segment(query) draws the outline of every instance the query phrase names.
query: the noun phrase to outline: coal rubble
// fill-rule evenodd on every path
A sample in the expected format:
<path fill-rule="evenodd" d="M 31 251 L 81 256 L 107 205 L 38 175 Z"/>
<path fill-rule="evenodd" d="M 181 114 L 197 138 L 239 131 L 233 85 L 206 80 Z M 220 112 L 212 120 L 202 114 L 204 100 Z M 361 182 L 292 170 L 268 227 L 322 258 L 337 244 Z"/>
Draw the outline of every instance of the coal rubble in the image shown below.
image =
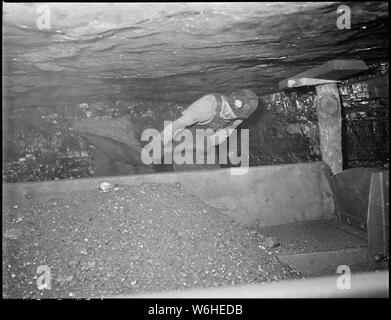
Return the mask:
<path fill-rule="evenodd" d="M 156 184 L 144 184 L 136 186 L 117 185 L 109 192 L 103 192 L 99 189 L 70 193 L 42 204 L 37 203 L 27 208 L 9 207 L 3 216 L 3 291 L 5 297 L 38 298 L 98 297 L 116 295 L 123 295 L 191 288 L 213 287 L 273 281 L 301 277 L 299 273 L 279 261 L 275 253 L 275 246 L 270 245 L 270 239 L 234 221 L 221 210 L 208 206 L 196 197 L 183 191 L 180 185 Z M 46 271 L 51 277 L 46 283 L 41 280 Z"/>

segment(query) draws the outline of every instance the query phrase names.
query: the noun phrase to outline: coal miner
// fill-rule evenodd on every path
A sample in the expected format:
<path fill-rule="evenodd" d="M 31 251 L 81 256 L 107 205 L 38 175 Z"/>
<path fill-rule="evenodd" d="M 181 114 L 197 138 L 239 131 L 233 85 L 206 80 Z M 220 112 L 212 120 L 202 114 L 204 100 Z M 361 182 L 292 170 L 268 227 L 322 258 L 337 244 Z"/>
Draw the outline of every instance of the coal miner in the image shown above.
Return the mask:
<path fill-rule="evenodd" d="M 179 171 L 193 169 L 211 169 L 219 167 L 217 161 L 213 164 L 207 164 L 206 160 L 201 164 L 196 164 L 195 158 L 197 153 L 202 152 L 202 157 L 207 158 L 209 153 L 216 153 L 216 146 L 224 142 L 231 133 L 237 127 L 257 109 L 258 105 L 258 97 L 253 91 L 246 89 L 235 91 L 228 96 L 220 94 L 209 94 L 204 96 L 193 103 L 182 112 L 182 116 L 164 128 L 161 134 L 164 147 L 170 143 L 172 137 L 174 154 L 176 145 L 181 142 L 181 133 L 186 129 L 190 130 L 193 134 L 194 160 L 192 164 L 178 164 L 173 161 L 173 167 L 174 171 Z M 209 138 L 211 142 L 209 149 L 203 140 L 204 148 L 198 148 L 196 138 L 196 129 L 203 129 L 207 132 L 210 132 Z M 213 157 L 217 160 L 217 155 Z"/>
<path fill-rule="evenodd" d="M 164 146 L 173 141 L 173 149 L 175 154 L 175 146 L 181 143 L 181 133 L 188 128 L 194 139 L 192 144 L 194 159 L 193 163 L 178 164 L 173 161 L 172 166 L 174 171 L 198 169 L 211 169 L 219 167 L 217 159 L 215 146 L 221 144 L 242 121 L 247 118 L 257 109 L 258 99 L 255 93 L 250 90 L 238 90 L 227 96 L 219 94 L 208 94 L 193 103 L 183 111 L 182 116 L 165 128 L 160 136 Z M 140 173 L 167 170 L 167 166 L 151 165 L 144 162 L 141 156 L 142 146 L 140 135 L 140 129 L 130 118 L 124 118 L 75 120 L 71 130 L 83 137 L 90 145 L 94 146 L 91 162 L 96 176 L 103 176 L 125 174 Z M 202 150 L 197 144 L 196 129 L 210 129 L 209 134 L 210 144 L 204 144 Z M 197 152 L 206 159 L 202 164 L 196 164 Z M 212 152 L 216 161 L 212 164 L 207 164 L 206 160 Z M 171 132 L 171 139 L 167 139 L 167 133 Z"/>

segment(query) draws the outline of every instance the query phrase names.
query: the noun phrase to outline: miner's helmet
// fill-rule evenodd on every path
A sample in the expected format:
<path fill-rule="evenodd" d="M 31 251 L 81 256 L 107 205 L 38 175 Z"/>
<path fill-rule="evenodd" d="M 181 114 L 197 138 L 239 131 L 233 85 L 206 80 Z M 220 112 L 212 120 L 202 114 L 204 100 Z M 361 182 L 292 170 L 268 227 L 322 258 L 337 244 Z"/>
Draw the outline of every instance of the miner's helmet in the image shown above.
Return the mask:
<path fill-rule="evenodd" d="M 229 103 L 231 107 L 237 118 L 246 119 L 257 109 L 258 105 L 258 97 L 253 91 L 246 89 L 242 90 L 238 90 L 233 92 L 229 95 Z"/>

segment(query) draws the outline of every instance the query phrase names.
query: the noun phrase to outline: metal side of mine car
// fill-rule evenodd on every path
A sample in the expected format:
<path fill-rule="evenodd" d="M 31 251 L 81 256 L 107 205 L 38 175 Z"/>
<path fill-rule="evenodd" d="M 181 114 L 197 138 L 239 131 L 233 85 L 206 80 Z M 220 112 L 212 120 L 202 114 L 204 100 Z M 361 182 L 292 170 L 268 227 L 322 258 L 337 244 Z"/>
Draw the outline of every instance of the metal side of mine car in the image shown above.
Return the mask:
<path fill-rule="evenodd" d="M 209 205 L 225 210 L 234 219 L 247 225 L 273 225 L 301 221 L 325 219 L 332 219 L 334 215 L 334 203 L 328 181 L 329 169 L 323 162 L 309 163 L 250 167 L 247 173 L 240 175 L 232 175 L 230 169 L 221 169 L 215 170 L 142 174 L 138 175 L 61 180 L 44 182 L 35 182 L 8 184 L 4 184 L 3 203 L 9 205 L 27 206 L 31 203 L 45 201 L 70 191 L 97 189 L 102 181 L 114 184 L 135 185 L 145 183 L 180 183 L 184 190 L 195 195 Z"/>

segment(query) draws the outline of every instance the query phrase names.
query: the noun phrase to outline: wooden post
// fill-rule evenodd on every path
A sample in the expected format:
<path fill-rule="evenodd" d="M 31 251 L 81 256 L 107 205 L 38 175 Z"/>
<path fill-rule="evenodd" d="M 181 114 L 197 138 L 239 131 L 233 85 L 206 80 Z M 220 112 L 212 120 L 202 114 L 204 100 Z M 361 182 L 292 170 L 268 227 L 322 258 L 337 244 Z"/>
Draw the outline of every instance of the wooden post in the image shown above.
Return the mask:
<path fill-rule="evenodd" d="M 342 148 L 342 123 L 340 99 L 338 89 L 336 83 L 328 83 L 326 84 L 321 84 L 316 86 L 317 100 L 316 99 L 320 142 L 320 148 L 323 161 L 330 166 L 333 174 L 336 174 L 343 171 Z"/>
<path fill-rule="evenodd" d="M 343 79 L 368 69 L 364 61 L 360 60 L 331 60 L 324 64 L 313 68 L 289 78 L 279 82 L 279 88 L 281 89 L 308 86 L 316 86 L 317 100 L 316 99 L 319 130 L 321 155 L 324 162 L 330 166 L 333 174 L 337 174 L 343 170 L 342 151 L 342 122 L 340 98 L 336 82 L 340 79 Z"/>

